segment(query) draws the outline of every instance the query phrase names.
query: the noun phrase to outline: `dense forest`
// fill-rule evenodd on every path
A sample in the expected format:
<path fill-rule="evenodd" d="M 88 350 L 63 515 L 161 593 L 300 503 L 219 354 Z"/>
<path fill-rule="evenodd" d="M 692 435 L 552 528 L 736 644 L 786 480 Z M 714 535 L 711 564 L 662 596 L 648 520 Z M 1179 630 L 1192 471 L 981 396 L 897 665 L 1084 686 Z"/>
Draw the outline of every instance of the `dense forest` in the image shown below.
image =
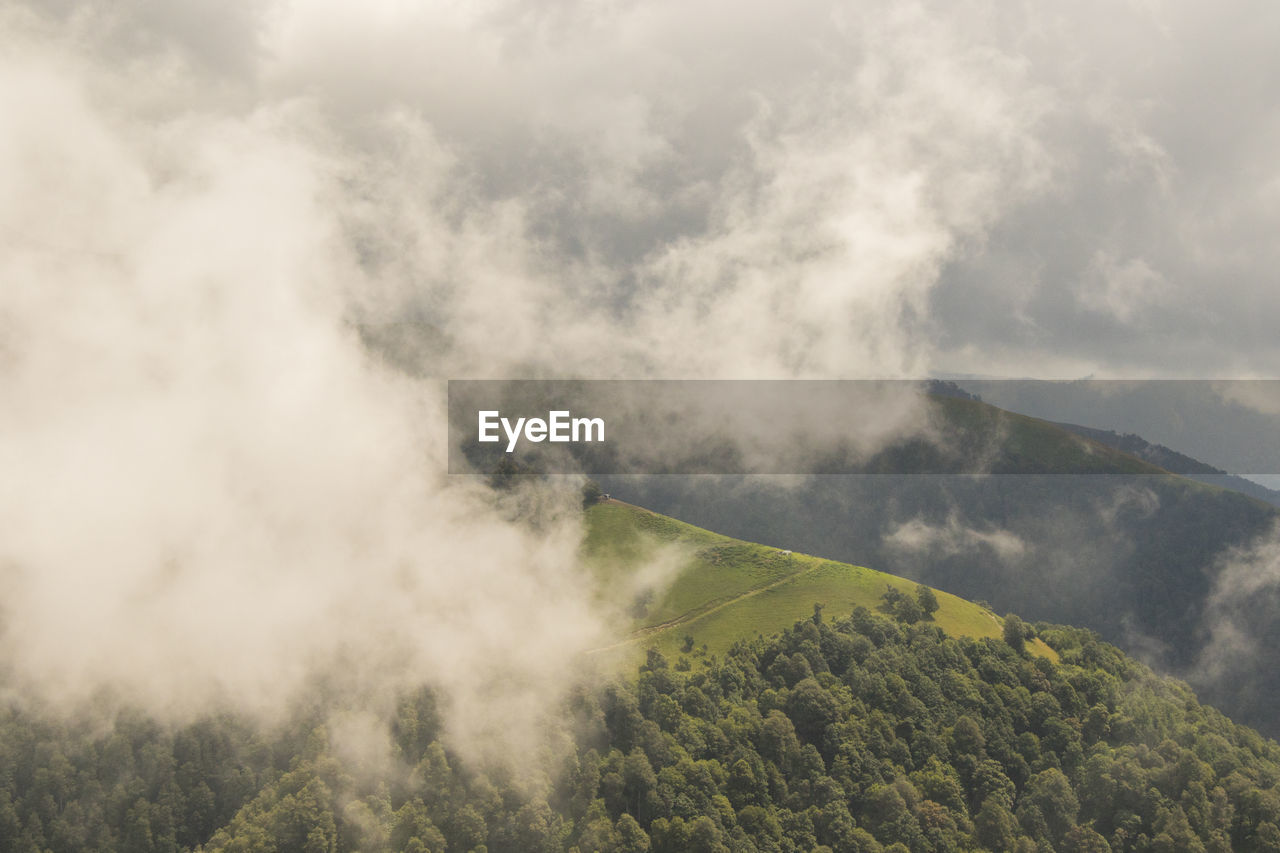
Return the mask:
<path fill-rule="evenodd" d="M 319 709 L 269 732 L 223 714 L 173 730 L 136 713 L 119 713 L 110 726 L 60 721 L 10 703 L 0 719 L 0 849 L 16 851 L 339 851 L 356 850 L 471 851 L 914 851 L 1244 851 L 1280 849 L 1280 746 L 1199 703 L 1185 684 L 1158 676 L 1085 630 L 1039 625 L 1038 635 L 1058 651 L 1060 663 L 1029 655 L 1020 647 L 1029 630 L 1010 618 L 1004 640 L 951 639 L 926 619 L 909 623 L 861 608 L 837 620 L 815 615 L 775 637 L 740 642 L 721 660 L 695 650 L 670 662 L 654 651 L 633 677 L 576 689 L 566 703 L 536 779 L 517 777 L 505 767 L 471 765 L 451 749 L 432 690 L 403 697 L 391 729 L 398 772 L 370 776 L 343 763 Z"/>

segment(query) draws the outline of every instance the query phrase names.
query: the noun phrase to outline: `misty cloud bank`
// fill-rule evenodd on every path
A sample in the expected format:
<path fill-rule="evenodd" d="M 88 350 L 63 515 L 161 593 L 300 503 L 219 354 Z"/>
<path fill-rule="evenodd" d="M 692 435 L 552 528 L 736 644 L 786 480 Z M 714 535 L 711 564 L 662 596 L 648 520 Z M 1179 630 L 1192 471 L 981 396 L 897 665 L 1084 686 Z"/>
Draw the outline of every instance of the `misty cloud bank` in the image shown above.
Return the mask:
<path fill-rule="evenodd" d="M 1202 623 L 1205 639 L 1204 648 L 1186 677 L 1211 699 L 1237 692 L 1241 694 L 1243 711 L 1266 718 L 1274 713 L 1274 700 L 1253 673 L 1259 670 L 1275 671 L 1280 662 L 1277 643 L 1280 638 L 1280 624 L 1275 615 L 1280 607 L 1280 530 L 1273 529 L 1246 544 L 1223 553 L 1213 567 L 1215 575 Z"/>
<path fill-rule="evenodd" d="M 0 642 L 15 682 L 54 700 L 82 698 L 104 684 L 179 714 L 219 701 L 277 710 L 312 674 L 352 660 L 373 685 L 442 682 L 458 703 L 451 725 L 503 731 L 513 710 L 551 701 L 576 654 L 609 634 L 575 570 L 578 529 L 572 495 L 538 497 L 536 529 L 469 482 L 444 476 L 444 378 L 525 376 L 748 378 L 918 376 L 937 370 L 1153 369 L 1198 364 L 1253 371 L 1272 350 L 1246 319 L 1267 316 L 1275 293 L 1251 289 L 1273 260 L 1275 216 L 1272 111 L 1251 109 L 1268 94 L 1243 79 L 1210 76 L 1228 35 L 1259 34 L 1243 51 L 1263 62 L 1268 7 L 1206 21 L 1179 6 L 1079 7 L 1040 20 L 985 4 L 637 4 L 163 3 L 13 3 L 0 13 L 0 139 Z M 1181 333 L 1207 316 L 1232 333 L 1233 352 Z M 1230 275 L 1241 289 L 1215 289 L 1208 315 L 1201 280 Z M 1072 348 L 1059 315 L 1090 330 Z M 1188 360 L 1168 360 L 1171 335 Z"/>

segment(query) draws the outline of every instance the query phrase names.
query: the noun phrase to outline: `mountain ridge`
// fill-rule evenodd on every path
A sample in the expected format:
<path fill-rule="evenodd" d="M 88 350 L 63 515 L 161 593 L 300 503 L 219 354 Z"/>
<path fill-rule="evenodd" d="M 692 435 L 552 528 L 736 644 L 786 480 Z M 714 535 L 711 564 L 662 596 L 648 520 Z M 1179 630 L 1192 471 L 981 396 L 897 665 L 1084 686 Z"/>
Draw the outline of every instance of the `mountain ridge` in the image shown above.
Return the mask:
<path fill-rule="evenodd" d="M 856 565 L 871 566 L 1035 620 L 1083 626 L 1128 649 L 1159 670 L 1187 678 L 1209 701 L 1269 733 L 1280 733 L 1280 651 L 1263 642 L 1248 654 L 1224 659 L 1215 652 L 1231 630 L 1262 638 L 1280 636 L 1280 599 L 1269 595 L 1238 602 L 1231 592 L 1229 568 L 1252 553 L 1280 524 L 1278 508 L 1251 495 L 1174 474 L 1147 461 L 1047 421 L 1003 411 L 975 399 L 934 395 L 930 404 L 944 441 L 950 442 L 952 473 L 894 473 L 940 469 L 919 464 L 939 458 L 921 444 L 890 447 L 866 466 L 875 476 L 817 474 L 781 482 L 759 477 L 674 478 L 600 477 L 603 488 L 630 501 L 707 528 Z M 979 453 L 991 475 L 980 476 Z M 1078 464 L 1086 475 L 1063 473 Z"/>
<path fill-rule="evenodd" d="M 1172 473 L 1210 485 L 1233 490 L 1280 507 L 1280 491 L 1274 490 L 1198 460 L 1160 444 L 1150 442 L 1135 433 L 1120 434 L 1113 430 L 1103 430 L 1071 423 L 1051 421 L 1049 422 L 1068 431 L 1122 451 L 1162 468 Z"/>

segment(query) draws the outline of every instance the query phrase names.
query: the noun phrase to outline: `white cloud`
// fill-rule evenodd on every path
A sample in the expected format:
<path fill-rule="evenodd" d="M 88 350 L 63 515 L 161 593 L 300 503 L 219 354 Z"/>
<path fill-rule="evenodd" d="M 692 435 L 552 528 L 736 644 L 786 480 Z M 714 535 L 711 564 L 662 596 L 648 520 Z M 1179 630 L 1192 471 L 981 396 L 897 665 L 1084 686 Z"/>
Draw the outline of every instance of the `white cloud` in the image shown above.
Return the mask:
<path fill-rule="evenodd" d="M 1120 261 L 1104 251 L 1099 251 L 1090 266 L 1080 292 L 1080 301 L 1084 307 L 1127 324 L 1139 324 L 1143 311 L 1156 304 L 1161 297 L 1168 294 L 1169 289 L 1166 280 L 1141 257 Z"/>
<path fill-rule="evenodd" d="M 952 513 L 944 525 L 931 524 L 922 518 L 915 518 L 899 525 L 885 537 L 885 544 L 892 551 L 938 558 L 979 550 L 988 549 L 1001 561 L 1009 562 L 1021 557 L 1027 551 L 1027 544 L 1019 537 L 1010 531 L 997 528 L 980 529 L 964 524 L 956 513 Z"/>

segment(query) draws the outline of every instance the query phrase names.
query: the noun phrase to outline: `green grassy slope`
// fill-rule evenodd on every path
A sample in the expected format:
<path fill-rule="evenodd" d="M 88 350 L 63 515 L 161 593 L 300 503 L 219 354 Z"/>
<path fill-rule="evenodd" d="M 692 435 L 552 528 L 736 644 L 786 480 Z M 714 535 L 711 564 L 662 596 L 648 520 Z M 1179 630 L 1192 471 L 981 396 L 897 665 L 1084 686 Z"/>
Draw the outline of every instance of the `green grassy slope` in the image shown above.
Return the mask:
<path fill-rule="evenodd" d="M 707 655 L 723 654 L 736 640 L 774 634 L 811 615 L 817 602 L 831 618 L 849 614 L 858 605 L 875 611 L 889 585 L 912 595 L 917 584 L 910 580 L 865 568 L 733 539 L 615 500 L 607 500 L 588 508 L 584 553 L 602 589 L 631 589 L 649 564 L 664 564 L 663 578 L 648 596 L 642 590 L 632 603 L 634 620 L 628 639 L 615 648 L 639 653 L 653 646 L 674 659 L 691 635 L 696 650 L 705 645 Z M 942 591 L 935 591 L 940 606 L 932 621 L 951 636 L 1000 637 L 1002 622 L 984 607 Z M 1033 652 L 1056 660 L 1056 654 L 1038 639 L 1028 645 Z"/>

